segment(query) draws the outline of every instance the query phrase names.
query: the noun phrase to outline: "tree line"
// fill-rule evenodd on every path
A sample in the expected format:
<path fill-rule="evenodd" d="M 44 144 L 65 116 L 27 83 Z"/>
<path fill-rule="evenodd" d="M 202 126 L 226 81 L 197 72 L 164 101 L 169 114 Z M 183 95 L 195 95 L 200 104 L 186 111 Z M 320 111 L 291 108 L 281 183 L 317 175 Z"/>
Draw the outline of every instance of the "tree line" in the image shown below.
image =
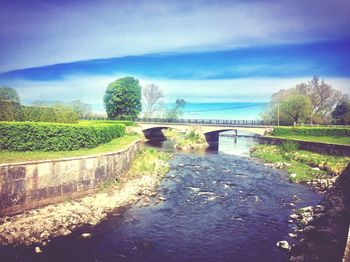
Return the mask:
<path fill-rule="evenodd" d="M 311 80 L 305 83 L 301 83 L 289 89 L 283 89 L 272 95 L 270 103 L 262 114 L 262 118 L 267 121 L 282 125 L 295 125 L 303 123 L 312 124 L 350 124 L 350 105 L 349 96 L 335 89 L 318 76 L 314 76 Z M 123 77 L 109 84 L 106 89 L 103 99 L 108 119 L 135 119 L 141 115 L 147 118 L 168 118 L 175 119 L 182 116 L 186 101 L 180 98 L 176 100 L 172 108 L 165 108 L 163 100 L 164 94 L 161 88 L 154 84 L 147 85 L 143 87 L 139 84 L 139 80 L 132 77 Z M 31 105 L 67 109 L 76 112 L 80 119 L 97 116 L 92 111 L 90 105 L 78 100 L 66 103 L 59 101 L 49 103 L 45 101 L 36 101 Z M 0 100 L 11 100 L 19 103 L 20 99 L 15 89 L 7 87 L 0 87 Z"/>
<path fill-rule="evenodd" d="M 272 95 L 271 101 L 261 116 L 264 120 L 283 125 L 295 125 L 303 123 L 312 124 L 350 124 L 350 105 L 349 96 L 335 89 L 329 84 L 324 81 L 324 79 L 320 80 L 319 76 L 314 76 L 311 81 L 304 83 L 297 84 L 295 87 L 288 89 L 283 89 Z"/>

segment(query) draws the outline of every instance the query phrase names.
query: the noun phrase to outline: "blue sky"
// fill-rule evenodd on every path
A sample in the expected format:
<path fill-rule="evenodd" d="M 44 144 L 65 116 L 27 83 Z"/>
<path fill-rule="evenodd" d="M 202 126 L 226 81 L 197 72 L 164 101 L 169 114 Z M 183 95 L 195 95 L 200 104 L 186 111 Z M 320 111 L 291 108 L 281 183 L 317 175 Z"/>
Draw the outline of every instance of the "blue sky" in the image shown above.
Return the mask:
<path fill-rule="evenodd" d="M 181 97 L 194 102 L 255 102 L 267 101 L 273 92 L 291 87 L 300 82 L 309 80 L 314 75 L 319 75 L 336 88 L 349 93 L 350 87 L 350 2 L 346 0 L 272 1 L 212 1 L 208 0 L 188 1 L 111 1 L 72 1 L 34 0 L 30 1 L 2 0 L 0 4 L 0 84 L 15 87 L 26 104 L 36 100 L 70 100 L 79 99 L 96 105 L 101 104 L 104 90 L 109 83 L 119 77 L 130 75 L 137 77 L 143 85 L 154 83 L 162 88 L 169 102 Z"/>

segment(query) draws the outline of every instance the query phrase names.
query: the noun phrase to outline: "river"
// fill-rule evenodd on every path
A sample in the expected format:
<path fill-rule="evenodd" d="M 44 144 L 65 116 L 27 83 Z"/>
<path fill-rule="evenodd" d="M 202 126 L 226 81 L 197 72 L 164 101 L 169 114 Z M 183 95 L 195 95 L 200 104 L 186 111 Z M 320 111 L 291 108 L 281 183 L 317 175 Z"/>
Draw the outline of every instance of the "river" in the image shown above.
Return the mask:
<path fill-rule="evenodd" d="M 15 261 L 147 261 L 153 262 L 168 261 L 216 261 L 288 261 L 288 254 L 277 249 L 276 242 L 283 239 L 293 242 L 288 236 L 292 226 L 288 222 L 289 216 L 293 211 L 290 203 L 294 203 L 296 208 L 319 203 L 320 197 L 311 187 L 290 183 L 285 172 L 268 168 L 258 161 L 249 158 L 249 147 L 255 143 L 254 139 L 239 137 L 236 141 L 231 137 L 220 137 L 219 152 L 205 151 L 194 153 L 186 153 L 174 152 L 174 157 L 170 160 L 171 169 L 158 188 L 158 192 L 166 200 L 160 203 L 141 208 L 136 204 L 110 215 L 106 221 L 95 227 L 83 227 L 69 236 L 55 239 L 46 247 L 43 253 L 34 254 L 33 249 L 19 248 L 8 250 L 8 255 Z M 172 144 L 168 140 L 161 145 L 161 150 L 174 151 Z M 93 237 L 86 239 L 81 237 L 82 232 L 91 232 Z"/>

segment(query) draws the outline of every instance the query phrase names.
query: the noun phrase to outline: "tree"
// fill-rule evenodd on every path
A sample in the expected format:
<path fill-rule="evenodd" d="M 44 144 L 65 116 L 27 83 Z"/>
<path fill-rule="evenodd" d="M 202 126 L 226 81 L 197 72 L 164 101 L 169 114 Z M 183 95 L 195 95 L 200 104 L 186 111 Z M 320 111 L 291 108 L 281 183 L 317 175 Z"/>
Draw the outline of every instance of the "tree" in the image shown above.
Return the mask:
<path fill-rule="evenodd" d="M 20 99 L 18 93 L 17 93 L 16 89 L 8 87 L 2 86 L 0 86 L 0 100 L 10 101 L 20 103 Z"/>
<path fill-rule="evenodd" d="M 75 100 L 68 104 L 71 106 L 71 107 L 73 111 L 77 113 L 79 119 L 81 119 L 89 117 L 91 114 L 91 105 L 90 105 L 79 100 Z"/>
<path fill-rule="evenodd" d="M 350 101 L 348 100 L 343 100 L 337 105 L 332 113 L 332 117 L 334 118 L 334 122 L 337 124 L 350 124 Z"/>
<path fill-rule="evenodd" d="M 280 103 L 280 114 L 288 120 L 292 121 L 294 125 L 298 124 L 300 121 L 304 121 L 308 119 L 312 110 L 312 106 L 311 101 L 309 97 L 304 95 L 292 95 L 288 97 L 285 100 Z"/>
<path fill-rule="evenodd" d="M 164 96 L 162 91 L 158 86 L 154 84 L 150 84 L 145 87 L 142 88 L 142 93 L 143 101 L 142 99 L 143 104 L 144 116 L 147 117 L 152 117 L 155 111 L 157 111 L 162 99 Z"/>
<path fill-rule="evenodd" d="M 276 93 L 272 94 L 272 102 L 263 115 L 263 119 L 276 122 L 277 108 L 277 101 L 283 101 L 289 97 L 293 95 L 303 95 L 309 97 L 311 102 L 311 111 L 309 117 L 305 120 L 311 123 L 318 123 L 322 124 L 331 122 L 332 118 L 332 113 L 335 107 L 340 101 L 346 97 L 346 94 L 343 94 L 339 91 L 334 89 L 331 85 L 327 84 L 324 80 L 320 80 L 319 76 L 314 76 L 312 80 L 306 83 L 302 83 L 298 84 L 294 87 L 289 89 L 283 89 Z M 281 117 L 282 122 L 285 120 Z"/>
<path fill-rule="evenodd" d="M 182 115 L 182 111 L 186 104 L 186 101 L 183 99 L 177 99 L 175 103 L 175 106 L 171 109 L 166 111 L 165 118 L 173 119 L 177 119 Z"/>
<path fill-rule="evenodd" d="M 109 84 L 105 92 L 104 98 L 103 98 L 106 111 L 109 119 L 132 119 L 137 117 L 141 110 L 141 87 L 138 80 L 132 77 L 126 77 L 115 80 L 116 81 Z"/>

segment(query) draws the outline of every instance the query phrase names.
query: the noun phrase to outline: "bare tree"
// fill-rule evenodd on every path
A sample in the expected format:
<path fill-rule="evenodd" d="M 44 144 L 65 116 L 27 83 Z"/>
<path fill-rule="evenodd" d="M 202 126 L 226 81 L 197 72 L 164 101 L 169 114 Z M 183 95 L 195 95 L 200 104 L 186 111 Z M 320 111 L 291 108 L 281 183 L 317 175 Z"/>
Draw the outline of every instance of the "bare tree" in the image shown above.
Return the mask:
<path fill-rule="evenodd" d="M 145 87 L 142 88 L 142 98 L 144 114 L 147 117 L 152 117 L 154 113 L 154 112 L 158 110 L 157 106 L 159 106 L 161 102 L 161 100 L 164 96 L 162 91 L 159 86 L 158 86 L 154 84 L 150 84 Z"/>

